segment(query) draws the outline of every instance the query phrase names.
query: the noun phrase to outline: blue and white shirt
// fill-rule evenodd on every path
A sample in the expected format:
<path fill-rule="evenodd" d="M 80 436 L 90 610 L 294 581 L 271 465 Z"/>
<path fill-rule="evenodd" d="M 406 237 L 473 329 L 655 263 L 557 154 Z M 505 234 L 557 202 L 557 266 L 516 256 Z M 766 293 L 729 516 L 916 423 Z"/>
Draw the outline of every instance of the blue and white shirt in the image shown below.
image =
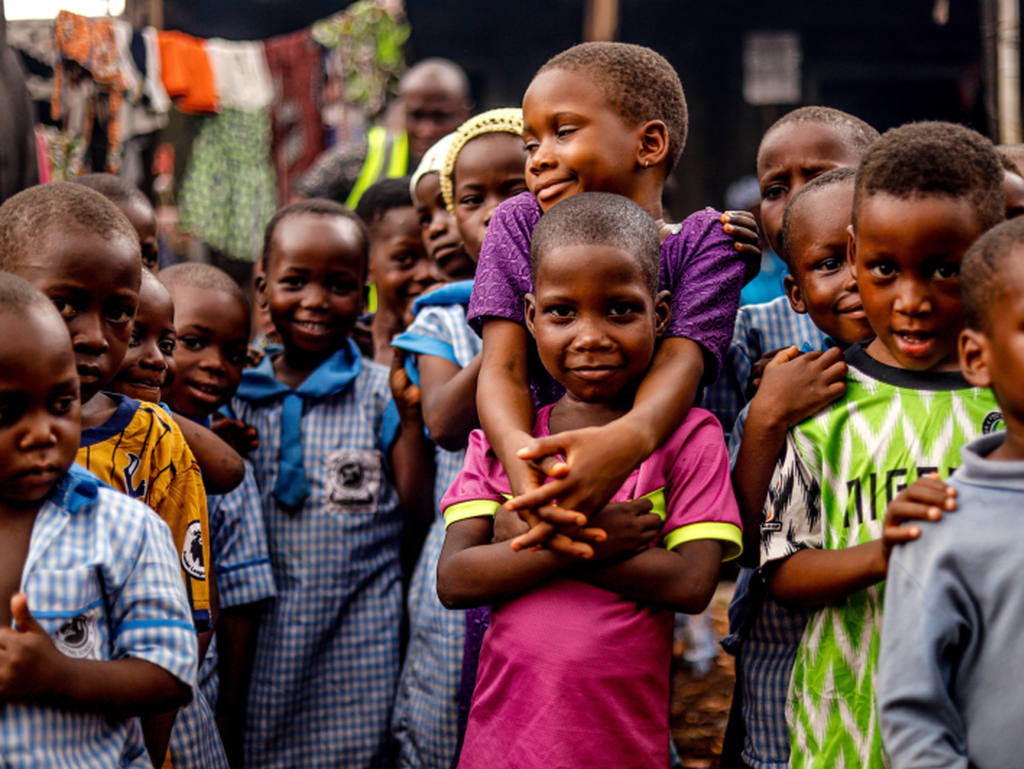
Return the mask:
<path fill-rule="evenodd" d="M 261 445 L 251 456 L 260 493 L 277 597 L 268 603 L 262 617 L 250 687 L 245 740 L 246 767 L 374 767 L 383 765 L 399 663 L 402 588 L 399 551 L 402 522 L 397 493 L 388 472 L 387 453 L 395 433 L 384 416 L 391 398 L 387 369 L 369 361 L 351 357 L 348 382 L 330 394 L 304 399 L 301 412 L 301 459 L 309 494 L 297 507 L 284 507 L 274 495 L 282 457 L 282 432 L 294 430 L 281 423 L 288 391 L 264 397 L 274 373 L 269 355 L 257 369 L 246 371 L 237 396 L 231 402 L 236 415 L 259 431 Z M 319 376 L 320 368 L 306 382 Z"/>
<path fill-rule="evenodd" d="M 197 649 L 196 636 L 170 529 L 148 506 L 102 485 L 90 472 L 73 465 L 37 513 L 19 588 L 27 595 L 29 609 L 60 651 L 69 656 L 97 660 L 142 659 L 159 666 L 184 683 L 195 687 Z M 97 713 L 76 712 L 20 703 L 3 703 L 0 708 L 0 766 L 13 769 L 151 767 L 137 718 L 116 719 Z"/>

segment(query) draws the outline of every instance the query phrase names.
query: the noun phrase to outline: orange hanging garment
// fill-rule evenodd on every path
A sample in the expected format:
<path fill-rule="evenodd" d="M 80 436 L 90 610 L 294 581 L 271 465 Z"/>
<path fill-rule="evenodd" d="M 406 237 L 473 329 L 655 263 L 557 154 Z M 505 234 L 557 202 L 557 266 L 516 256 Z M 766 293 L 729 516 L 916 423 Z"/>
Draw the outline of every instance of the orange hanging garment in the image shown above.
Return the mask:
<path fill-rule="evenodd" d="M 218 96 L 213 73 L 203 40 L 178 31 L 157 31 L 157 37 L 160 54 L 161 75 L 165 89 L 176 105 L 181 111 L 194 114 L 218 112 Z"/>

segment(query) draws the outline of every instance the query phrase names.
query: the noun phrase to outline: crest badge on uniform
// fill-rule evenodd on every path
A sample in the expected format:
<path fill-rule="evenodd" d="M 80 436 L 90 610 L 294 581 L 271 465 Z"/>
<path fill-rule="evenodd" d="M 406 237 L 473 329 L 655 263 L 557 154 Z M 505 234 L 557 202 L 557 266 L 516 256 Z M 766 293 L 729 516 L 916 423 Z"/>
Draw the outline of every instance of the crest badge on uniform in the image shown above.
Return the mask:
<path fill-rule="evenodd" d="M 329 503 L 341 512 L 371 512 L 375 510 L 381 482 L 381 464 L 379 451 L 371 450 L 342 449 L 331 452 L 326 456 L 326 490 Z"/>
<path fill-rule="evenodd" d="M 66 621 L 56 632 L 53 637 L 54 645 L 65 655 L 73 658 L 84 659 L 101 659 L 100 648 L 101 641 L 98 624 L 101 613 L 100 607 L 94 607 Z"/>
<path fill-rule="evenodd" d="M 998 411 L 992 411 L 987 414 L 982 424 L 982 434 L 989 434 L 1005 428 L 1004 418 L 1002 413 Z"/>
<path fill-rule="evenodd" d="M 182 566 L 186 573 L 198 580 L 205 580 L 205 566 L 203 556 L 203 546 L 201 521 L 195 520 L 190 522 L 187 528 L 181 555 Z"/>

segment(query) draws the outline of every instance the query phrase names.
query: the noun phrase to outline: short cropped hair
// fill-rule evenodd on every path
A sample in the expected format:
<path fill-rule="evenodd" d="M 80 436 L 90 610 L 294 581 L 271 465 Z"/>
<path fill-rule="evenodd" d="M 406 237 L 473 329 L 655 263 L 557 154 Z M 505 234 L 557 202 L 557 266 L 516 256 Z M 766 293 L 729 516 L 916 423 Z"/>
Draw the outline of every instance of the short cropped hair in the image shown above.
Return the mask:
<path fill-rule="evenodd" d="M 169 288 L 178 286 L 219 292 L 229 294 L 240 300 L 248 308 L 249 304 L 247 296 L 235 280 L 222 270 L 212 265 L 198 262 L 184 262 L 167 267 L 160 271 L 157 276 L 163 285 Z"/>
<path fill-rule="evenodd" d="M 71 183 L 82 185 L 98 192 L 108 199 L 115 203 L 130 202 L 138 202 L 150 207 L 151 203 L 142 191 L 126 179 L 117 175 L 106 173 L 91 173 L 69 179 Z"/>
<path fill-rule="evenodd" d="M 817 192 L 834 185 L 845 184 L 854 185 L 856 169 L 852 167 L 840 167 L 831 170 L 814 178 L 795 193 L 788 203 L 784 212 L 779 242 L 780 250 L 779 255 L 788 267 L 792 267 L 788 245 L 792 237 L 793 221 L 796 217 L 796 213 L 805 203 L 808 198 Z"/>
<path fill-rule="evenodd" d="M 640 266 L 653 296 L 657 294 L 659 287 L 660 239 L 657 226 L 647 211 L 626 197 L 610 193 L 589 192 L 578 194 L 559 202 L 543 215 L 533 233 L 530 252 L 531 277 L 535 283 L 540 263 L 553 248 L 572 246 L 607 246 L 622 249 L 634 257 Z"/>
<path fill-rule="evenodd" d="M 141 260 L 138 237 L 130 222 L 117 206 L 101 194 L 84 186 L 67 182 L 53 182 L 28 188 L 6 200 L 0 208 L 0 269 L 7 269 L 27 254 L 36 250 L 41 239 L 54 230 L 76 228 L 94 233 L 105 239 L 123 237 L 133 242 Z"/>
<path fill-rule="evenodd" d="M 612 42 L 588 42 L 571 47 L 548 60 L 538 71 L 537 75 L 552 70 L 586 71 L 602 89 L 608 101 L 624 120 L 631 124 L 638 124 L 653 120 L 661 120 L 667 125 L 669 137 L 668 170 L 673 170 L 685 146 L 688 128 L 688 111 L 683 87 L 676 71 L 664 57 L 648 47 L 632 44 Z"/>
<path fill-rule="evenodd" d="M 935 121 L 926 121 L 907 124 L 890 130 L 871 146 L 858 166 L 853 209 L 853 220 L 855 227 L 859 209 L 867 197 L 881 193 L 901 199 L 933 195 L 967 199 L 976 210 L 982 226 L 987 229 L 1005 218 L 1005 203 L 1002 165 L 992 142 L 975 131 L 957 124 Z"/>
<path fill-rule="evenodd" d="M 410 190 L 410 176 L 386 179 L 377 182 L 368 188 L 361 197 L 356 207 L 355 212 L 367 228 L 371 228 L 377 223 L 392 209 L 414 206 Z"/>
<path fill-rule="evenodd" d="M 1017 173 L 1020 174 L 1022 166 L 1024 166 L 1024 144 L 999 144 L 996 148 L 999 153 L 1010 160 L 1015 164 Z"/>
<path fill-rule="evenodd" d="M 762 146 L 766 137 L 778 128 L 788 124 L 806 122 L 824 124 L 835 128 L 842 133 L 848 147 L 861 155 L 880 135 L 878 131 L 863 120 L 851 114 L 835 108 L 814 105 L 798 108 L 787 113 L 773 123 L 765 132 L 761 141 Z"/>
<path fill-rule="evenodd" d="M 0 271 L 0 314 L 12 314 L 22 316 L 37 307 L 44 307 L 56 314 L 57 310 L 49 298 L 31 283 L 21 277 L 8 272 Z"/>
<path fill-rule="evenodd" d="M 264 233 L 263 247 L 259 264 L 260 269 L 266 271 L 274 234 L 277 228 L 283 220 L 291 216 L 305 215 L 324 216 L 337 216 L 353 223 L 359 232 L 363 243 L 364 260 L 368 255 L 369 245 L 369 234 L 362 220 L 353 212 L 340 203 L 326 198 L 308 198 L 285 206 L 277 211 L 267 224 Z M 407 181 L 405 181 L 406 193 L 408 195 Z"/>
<path fill-rule="evenodd" d="M 1002 278 L 1007 267 L 1024 259 L 1024 217 L 1018 217 L 999 224 L 984 234 L 968 249 L 961 263 L 960 282 L 965 327 L 985 332 L 991 328 L 991 314 L 997 300 L 1003 296 L 1008 283 Z"/>

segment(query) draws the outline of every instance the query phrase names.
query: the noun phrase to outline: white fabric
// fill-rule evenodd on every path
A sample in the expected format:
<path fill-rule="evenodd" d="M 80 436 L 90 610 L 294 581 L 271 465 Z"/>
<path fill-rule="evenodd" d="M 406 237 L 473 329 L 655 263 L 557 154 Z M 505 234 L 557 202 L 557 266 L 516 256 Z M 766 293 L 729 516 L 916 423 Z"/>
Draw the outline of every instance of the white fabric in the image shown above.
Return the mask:
<path fill-rule="evenodd" d="M 206 41 L 206 49 L 213 73 L 221 108 L 231 108 L 252 112 L 268 107 L 274 99 L 274 87 L 264 53 L 263 44 L 258 42 L 234 41 L 214 38 Z"/>

